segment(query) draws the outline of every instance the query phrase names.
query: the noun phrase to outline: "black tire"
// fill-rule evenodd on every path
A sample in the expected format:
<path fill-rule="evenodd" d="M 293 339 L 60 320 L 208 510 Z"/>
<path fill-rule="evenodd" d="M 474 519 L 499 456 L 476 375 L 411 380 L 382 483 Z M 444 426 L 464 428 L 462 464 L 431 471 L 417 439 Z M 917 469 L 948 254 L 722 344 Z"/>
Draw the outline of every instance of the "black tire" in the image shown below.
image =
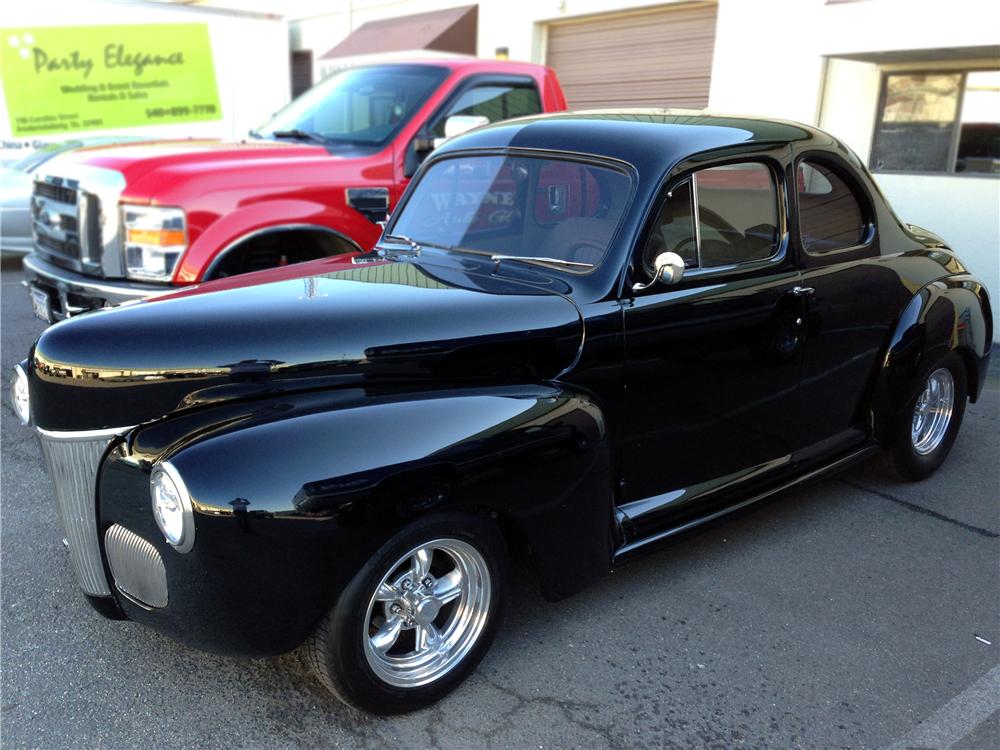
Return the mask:
<path fill-rule="evenodd" d="M 923 369 L 919 386 L 905 407 L 889 426 L 887 457 L 891 466 L 898 475 L 908 481 L 919 481 L 933 474 L 941 465 L 950 451 L 959 431 L 964 414 L 968 393 L 967 374 L 964 362 L 957 353 L 951 352 L 932 365 Z M 930 377 L 940 369 L 945 369 L 951 374 L 954 390 L 952 413 L 943 436 L 929 452 L 919 452 L 915 446 L 912 431 L 915 410 Z"/>
<path fill-rule="evenodd" d="M 434 703 L 459 685 L 475 668 L 490 646 L 498 628 L 509 574 L 506 544 L 495 523 L 481 516 L 448 512 L 419 519 L 392 537 L 357 573 L 306 645 L 305 656 L 321 682 L 340 700 L 355 708 L 381 715 L 405 713 Z M 408 553 L 431 542 L 446 542 L 451 540 L 470 546 L 480 555 L 488 574 L 488 597 L 483 586 L 478 601 L 488 604 L 484 625 L 477 625 L 467 649 L 447 671 L 427 684 L 406 687 L 392 684 L 379 675 L 370 662 L 369 637 L 375 630 L 379 609 L 390 605 L 371 601 L 383 580 L 395 571 L 410 569 L 399 565 Z M 466 598 L 459 598 L 450 612 L 443 605 L 439 614 L 449 622 Z M 435 567 L 454 561 L 438 548 L 433 554 Z M 419 648 L 414 634 L 413 648 Z M 370 614 L 369 603 L 375 607 Z"/>

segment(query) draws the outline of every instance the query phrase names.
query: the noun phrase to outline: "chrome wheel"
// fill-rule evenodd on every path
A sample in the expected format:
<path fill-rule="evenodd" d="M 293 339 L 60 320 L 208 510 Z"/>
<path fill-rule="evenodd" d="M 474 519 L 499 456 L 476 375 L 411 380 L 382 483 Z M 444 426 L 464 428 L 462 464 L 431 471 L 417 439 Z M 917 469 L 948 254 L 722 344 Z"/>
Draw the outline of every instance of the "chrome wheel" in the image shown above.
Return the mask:
<path fill-rule="evenodd" d="M 491 597 L 491 580 L 488 566 L 483 556 L 475 547 L 461 540 L 442 538 L 420 545 L 399 559 L 382 579 L 369 601 L 363 636 L 365 656 L 370 667 L 381 680 L 396 687 L 416 687 L 436 681 L 457 666 L 473 647 L 486 625 Z"/>
<path fill-rule="evenodd" d="M 911 439 L 915 452 L 920 455 L 926 455 L 934 451 L 942 442 L 950 425 L 955 403 L 955 385 L 951 371 L 946 368 L 939 368 L 929 375 L 924 389 L 917 399 L 912 418 Z"/>

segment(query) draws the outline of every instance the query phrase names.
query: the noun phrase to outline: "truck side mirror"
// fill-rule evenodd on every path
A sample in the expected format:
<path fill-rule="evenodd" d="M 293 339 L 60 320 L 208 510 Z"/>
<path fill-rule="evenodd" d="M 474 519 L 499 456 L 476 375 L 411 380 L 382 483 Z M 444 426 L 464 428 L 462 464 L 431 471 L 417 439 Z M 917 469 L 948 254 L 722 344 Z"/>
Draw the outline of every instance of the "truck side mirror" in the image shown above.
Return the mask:
<path fill-rule="evenodd" d="M 443 137 L 431 137 L 424 135 L 419 135 L 413 139 L 405 157 L 404 168 L 404 177 L 410 177 L 415 173 L 418 166 L 430 152 L 439 147 L 449 139 L 473 129 L 489 123 L 489 119 L 485 116 L 473 115 L 452 115 L 445 120 Z"/>

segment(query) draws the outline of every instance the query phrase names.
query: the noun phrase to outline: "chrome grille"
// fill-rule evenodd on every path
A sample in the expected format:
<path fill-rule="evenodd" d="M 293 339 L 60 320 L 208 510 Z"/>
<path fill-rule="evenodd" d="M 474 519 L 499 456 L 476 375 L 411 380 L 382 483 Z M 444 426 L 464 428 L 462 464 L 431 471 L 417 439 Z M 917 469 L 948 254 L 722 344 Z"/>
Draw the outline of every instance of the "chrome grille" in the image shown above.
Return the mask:
<path fill-rule="evenodd" d="M 94 432 L 55 432 L 39 430 L 41 445 L 51 479 L 70 553 L 71 563 L 80 585 L 85 593 L 93 595 L 111 595 L 103 566 L 98 537 L 96 510 L 96 481 L 101 459 L 112 438 L 123 429 Z"/>
<path fill-rule="evenodd" d="M 159 608 L 165 607 L 168 602 L 165 566 L 159 553 L 150 542 L 122 526 L 115 524 L 108 529 L 105 535 L 105 548 L 114 583 L 118 589 L 131 598 L 150 607 Z"/>
<path fill-rule="evenodd" d="M 62 203 L 75 205 L 76 201 L 76 189 L 71 187 L 43 182 L 36 183 L 35 193 L 38 195 L 49 198 Z"/>

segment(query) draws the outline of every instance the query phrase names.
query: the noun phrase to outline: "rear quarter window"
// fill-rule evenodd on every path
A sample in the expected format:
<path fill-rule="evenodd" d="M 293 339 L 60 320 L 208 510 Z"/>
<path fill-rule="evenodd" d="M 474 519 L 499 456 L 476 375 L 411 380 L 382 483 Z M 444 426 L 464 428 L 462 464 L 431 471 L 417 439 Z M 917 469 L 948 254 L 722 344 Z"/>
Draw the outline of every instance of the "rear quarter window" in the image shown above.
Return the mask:
<path fill-rule="evenodd" d="M 804 160 L 797 165 L 796 182 L 800 240 L 806 252 L 817 254 L 855 247 L 864 242 L 867 229 L 865 213 L 850 185 L 833 169 L 816 161 Z"/>

